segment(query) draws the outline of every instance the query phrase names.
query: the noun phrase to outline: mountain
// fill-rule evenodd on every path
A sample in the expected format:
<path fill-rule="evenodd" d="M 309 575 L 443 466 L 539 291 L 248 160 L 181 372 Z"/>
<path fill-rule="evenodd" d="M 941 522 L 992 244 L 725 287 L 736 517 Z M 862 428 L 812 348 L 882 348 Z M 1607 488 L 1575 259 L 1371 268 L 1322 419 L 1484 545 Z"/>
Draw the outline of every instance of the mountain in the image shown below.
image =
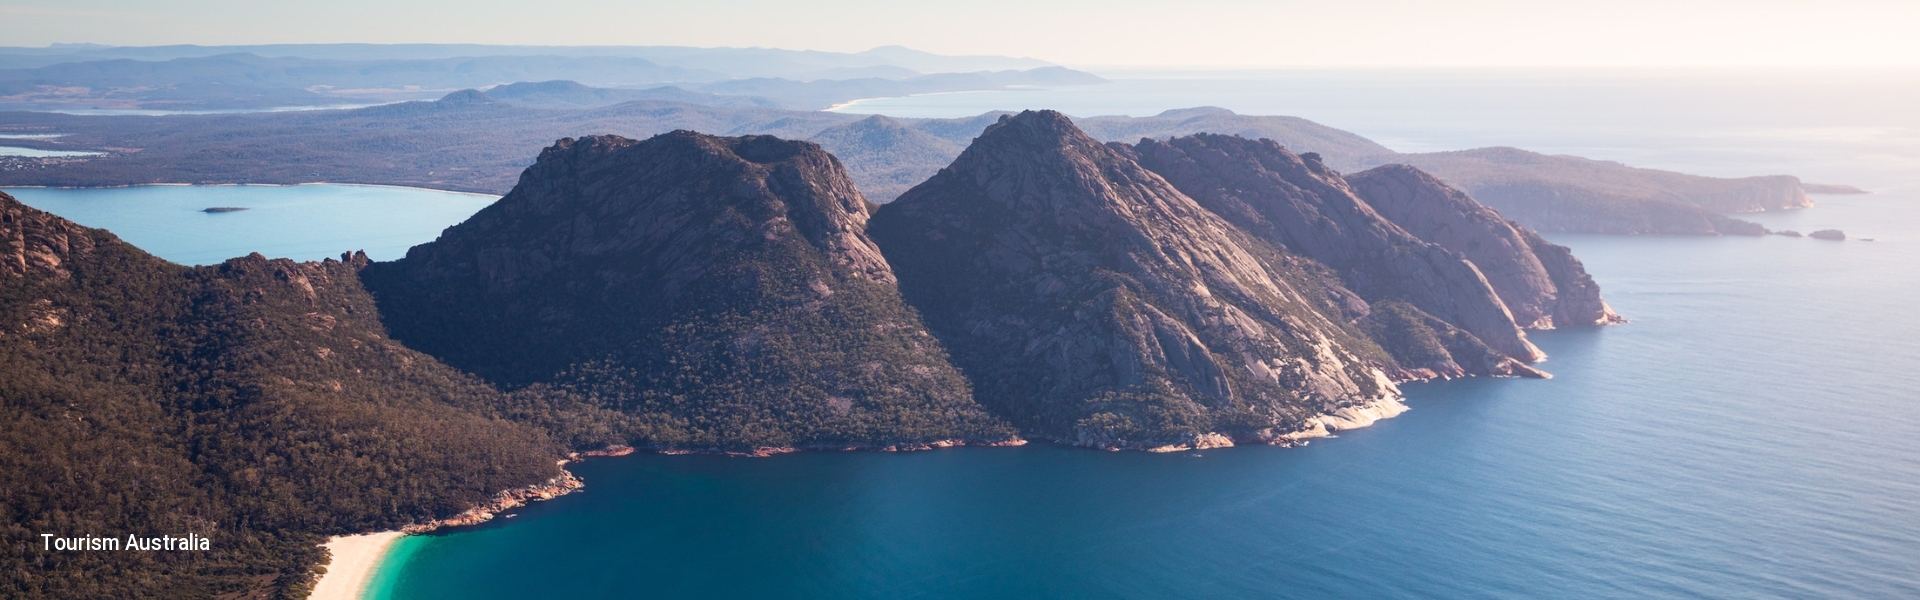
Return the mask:
<path fill-rule="evenodd" d="M 866 197 L 881 202 L 891 201 L 905 191 L 930 177 L 961 151 L 962 146 L 912 127 L 896 119 L 876 115 L 856 122 L 828 128 L 808 138 L 844 161 L 852 177 Z"/>
<path fill-rule="evenodd" d="M 0 337 L 0 478 L 0 522 L 10 543 L 0 547 L 0 586 L 9 598 L 276 596 L 305 594 L 325 535 L 388 529 L 456 514 L 502 490 L 551 480 L 563 448 L 536 429 L 497 419 L 500 396 L 492 387 L 391 340 L 357 275 L 365 256 L 301 264 L 254 255 L 190 269 L 154 258 L 101 230 L 88 229 L 0 195 Z M 39 536 L 188 535 L 210 537 L 211 552 L 47 552 Z"/>
<path fill-rule="evenodd" d="M 643 425 L 625 434 L 630 444 L 663 448 L 825 448 L 921 445 L 950 440 L 993 443 L 1013 440 L 1013 431 L 974 402 L 968 384 L 897 292 L 891 267 L 865 232 L 868 206 L 837 159 L 813 144 L 760 136 L 725 138 L 678 131 L 639 141 L 613 136 L 566 139 L 544 151 L 507 196 L 396 262 L 371 265 L 362 275 L 396 339 L 508 388 L 549 387 L 591 398 L 597 406 L 633 416 Z"/>
<path fill-rule="evenodd" d="M 1552 244 L 1525 227 L 1503 218 L 1501 214 L 1417 168 L 1404 165 L 1387 165 L 1346 177 L 1353 192 L 1382 214 L 1416 236 L 1467 258 L 1482 272 L 1513 315 L 1515 322 L 1530 328 L 1551 328 L 1557 325 L 1597 325 L 1622 321 L 1601 298 L 1599 288 L 1568 248 Z"/>
<path fill-rule="evenodd" d="M 167 110 L 227 110 L 376 103 L 422 99 L 450 90 L 553 80 L 570 80 L 605 88 L 634 88 L 672 84 L 691 86 L 746 79 L 765 92 L 790 95 L 781 102 L 806 109 L 872 95 L 891 81 L 913 82 L 897 89 L 928 91 L 993 89 L 1022 84 L 1069 84 L 1100 79 L 1033 59 L 984 56 L 942 56 L 894 46 L 854 54 L 753 48 L 496 46 L 411 44 L 291 44 L 247 46 L 0 48 L 0 107 L 29 110 L 116 109 Z"/>
<path fill-rule="evenodd" d="M 899 275 L 901 291 L 952 351 L 954 362 L 971 378 L 982 401 L 1030 435 L 1093 447 L 1190 448 L 1235 443 L 1284 443 L 1299 432 L 1313 430 L 1324 412 L 1392 407 L 1398 392 L 1380 367 L 1394 362 L 1356 323 L 1368 308 L 1321 265 L 1276 251 L 1211 212 L 1117 150 L 1093 140 L 1060 113 L 1031 111 L 1003 118 L 980 135 L 953 164 L 878 211 L 869 230 Z"/>
<path fill-rule="evenodd" d="M 597 88 L 566 80 L 539 82 L 521 82 L 489 88 L 483 91 L 490 98 L 518 106 L 570 109 L 601 107 L 636 101 L 660 101 L 720 107 L 776 107 L 778 103 L 769 99 L 745 96 L 728 96 L 695 92 L 672 86 L 638 89 Z"/>
<path fill-rule="evenodd" d="M 762 136 L 719 137 L 678 130 L 641 141 L 610 135 L 563 139 L 542 151 L 508 195 L 397 261 L 372 264 L 362 253 L 308 264 L 253 255 L 194 269 L 166 263 L 113 237 L 0 197 L 0 431 L 0 508 L 14 543 L 0 549 L 0 585 L 12 597 L 300 597 L 312 583 L 323 537 L 446 519 L 513 489 L 531 493 L 578 484 L 554 464 L 565 452 L 617 445 L 759 454 L 789 449 L 896 449 L 1020 443 L 1020 435 L 1091 447 L 1167 450 L 1247 443 L 1287 444 L 1403 411 L 1395 380 L 1472 375 L 1545 376 L 1524 363 L 1540 358 L 1505 308 L 1510 302 L 1533 326 L 1608 321 L 1611 313 L 1574 257 L 1412 167 L 1386 167 L 1348 177 L 1272 141 L 1211 134 L 1103 145 L 1054 111 L 999 116 L 949 165 L 875 212 L 840 161 L 817 144 Z M 75 535 L 204 534 L 214 550 L 193 553 L 47 552 L 31 546 L 37 534 Z M 442 99 L 352 112 L 421 122 L 527 113 L 472 89 Z M 901 122 L 874 116 L 821 137 L 857 152 L 950 142 Z M 686 113 L 688 105 L 640 103 L 615 108 Z"/>
<path fill-rule="evenodd" d="M 1340 175 L 1324 165 L 1317 154 L 1295 155 L 1272 140 L 1203 134 L 1161 141 L 1145 140 L 1134 146 L 1116 146 L 1213 213 L 1282 250 L 1316 260 L 1338 271 L 1347 287 L 1370 302 L 1403 301 L 1443 321 L 1456 325 L 1502 354 L 1529 363 L 1545 356 L 1525 338 L 1501 298 L 1475 265 L 1443 247 L 1411 234 L 1354 194 Z"/>
<path fill-rule="evenodd" d="M 183 110 L 231 109 L 361 103 L 420 98 L 422 92 L 484 86 L 517 81 L 567 79 L 603 86 L 638 86 L 680 82 L 704 82 L 728 79 L 726 74 L 664 66 L 635 57 L 488 56 L 414 60 L 341 60 L 259 56 L 243 53 L 153 61 L 122 59 L 57 64 L 28 69 L 0 69 L 0 93 L 6 103 L 31 110 L 102 107 Z"/>
<path fill-rule="evenodd" d="M 1417 166 L 1472 194 L 1474 198 L 1539 231 L 1624 234 L 1703 234 L 1762 235 L 1767 230 L 1757 224 L 1725 216 L 1729 213 L 1794 209 L 1813 205 L 1799 179 L 1789 176 L 1730 178 L 1703 177 L 1569 156 L 1552 156 L 1511 148 L 1485 148 L 1461 151 L 1385 156 L 1361 161 L 1369 165 L 1400 163 Z"/>

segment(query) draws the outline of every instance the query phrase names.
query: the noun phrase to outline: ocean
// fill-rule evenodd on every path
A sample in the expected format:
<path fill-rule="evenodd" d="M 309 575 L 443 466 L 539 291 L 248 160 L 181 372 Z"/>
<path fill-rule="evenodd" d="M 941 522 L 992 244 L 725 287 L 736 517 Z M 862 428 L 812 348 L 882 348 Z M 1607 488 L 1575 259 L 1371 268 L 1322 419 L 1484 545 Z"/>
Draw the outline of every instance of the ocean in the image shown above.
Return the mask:
<path fill-rule="evenodd" d="M 1534 332 L 1553 380 L 1471 379 L 1405 385 L 1410 413 L 1299 448 L 1242 447 L 1170 454 L 1114 453 L 1048 446 L 899 453 L 805 453 L 758 459 L 647 455 L 594 459 L 570 467 L 589 483 L 584 492 L 518 510 L 489 524 L 400 540 L 368 590 L 374 598 L 1235 598 L 1411 597 L 1452 598 L 1920 598 L 1920 354 L 1920 111 L 1920 78 L 1914 71 L 1474 71 L 1118 72 L 1108 86 L 922 96 L 861 102 L 841 110 L 909 116 L 956 116 L 1043 106 L 1078 115 L 1145 113 L 1208 104 L 1251 114 L 1291 114 L 1350 130 L 1405 152 L 1506 145 L 1708 175 L 1796 174 L 1812 182 L 1861 185 L 1873 195 L 1817 197 L 1815 208 L 1741 216 L 1777 229 L 1842 229 L 1855 239 L 1553 236 L 1576 251 L 1627 325 Z M 203 248 L 206 235 L 169 237 L 114 230 L 176 262 L 207 262 L 314 227 L 285 216 L 249 223 L 256 240 Z M 63 210 L 46 199 L 63 190 L 18 190 L 23 200 L 94 226 L 121 209 L 74 200 Z M 408 223 L 414 244 L 479 207 L 450 201 L 446 212 L 379 217 Z M 358 227 L 330 227 L 309 258 L 373 244 Z M 180 223 L 269 213 L 191 214 L 203 206 L 272 204 L 227 198 L 172 202 Z M 117 205 L 142 206 L 146 196 L 230 188 L 134 188 Z M 346 220 L 371 228 L 375 214 L 345 211 Z M 231 188 L 272 195 L 303 188 Z"/>

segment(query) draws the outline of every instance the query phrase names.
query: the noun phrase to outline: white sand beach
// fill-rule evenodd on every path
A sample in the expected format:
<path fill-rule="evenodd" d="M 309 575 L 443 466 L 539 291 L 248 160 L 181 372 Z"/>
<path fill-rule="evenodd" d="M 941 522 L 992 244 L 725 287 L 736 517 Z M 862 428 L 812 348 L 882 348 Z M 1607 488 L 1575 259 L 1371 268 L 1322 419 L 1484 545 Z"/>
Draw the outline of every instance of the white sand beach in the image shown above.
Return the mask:
<path fill-rule="evenodd" d="M 311 593 L 310 600 L 359 600 L 383 557 L 392 544 L 405 535 L 399 532 L 379 532 L 377 533 L 335 537 L 321 545 L 331 552 L 332 558 L 327 570 Z"/>

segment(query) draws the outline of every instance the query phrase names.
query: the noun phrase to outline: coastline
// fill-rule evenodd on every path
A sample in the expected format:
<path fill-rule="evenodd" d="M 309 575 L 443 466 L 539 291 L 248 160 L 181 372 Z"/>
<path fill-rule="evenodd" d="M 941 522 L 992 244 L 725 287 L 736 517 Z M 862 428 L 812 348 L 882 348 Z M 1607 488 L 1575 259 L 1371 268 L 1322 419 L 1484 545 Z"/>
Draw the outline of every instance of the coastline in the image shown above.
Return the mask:
<path fill-rule="evenodd" d="M 331 553 L 331 560 L 309 596 L 309 600 L 359 600 L 365 596 L 368 586 L 394 544 L 406 534 L 398 531 L 385 531 L 358 535 L 336 536 L 321 545 Z"/>
<path fill-rule="evenodd" d="M 403 530 L 334 537 L 321 545 L 329 550 L 332 558 L 309 596 L 310 600 L 361 600 L 366 598 L 372 581 L 397 541 L 405 537 L 447 528 L 480 524 L 492 520 L 496 514 L 534 502 L 554 499 L 584 487 L 584 483 L 563 467 L 588 457 L 617 457 L 636 453 L 636 448 L 616 445 L 599 450 L 569 454 L 568 459 L 558 461 L 563 473 L 543 483 L 499 492 L 491 502 L 481 504 L 450 518 L 407 526 Z M 1278 437 L 1267 444 L 1287 447 L 1304 444 L 1310 439 L 1330 436 L 1337 431 L 1369 427 L 1377 421 L 1395 417 L 1409 410 L 1401 396 L 1389 395 L 1358 404 L 1339 408 L 1313 417 L 1305 429 Z M 1007 447 L 1027 445 L 1027 440 L 1016 438 L 1002 442 L 970 444 L 954 439 L 925 444 L 871 448 L 848 447 L 837 450 L 891 452 L 932 450 L 964 446 Z M 1209 434 L 1189 444 L 1138 449 L 1153 453 L 1232 447 L 1233 441 L 1222 434 Z M 724 452 L 675 449 L 652 449 L 656 453 L 670 455 L 702 453 L 742 457 L 765 457 L 805 450 L 796 448 L 765 448 L 750 452 Z"/>

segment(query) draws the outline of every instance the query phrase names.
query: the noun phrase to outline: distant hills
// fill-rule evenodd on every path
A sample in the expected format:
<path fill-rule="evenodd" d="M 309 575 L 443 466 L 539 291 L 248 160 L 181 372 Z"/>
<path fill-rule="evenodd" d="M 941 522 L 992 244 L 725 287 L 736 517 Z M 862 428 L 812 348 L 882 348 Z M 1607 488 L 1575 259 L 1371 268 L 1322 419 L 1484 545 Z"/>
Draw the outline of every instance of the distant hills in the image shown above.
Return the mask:
<path fill-rule="evenodd" d="M 0 157 L 0 185 L 98 186 L 164 182 L 199 183 L 373 183 L 492 193 L 507 192 L 528 156 L 557 138 L 609 134 L 640 138 L 677 129 L 813 139 L 841 158 L 868 200 L 885 203 L 937 172 L 1002 113 L 952 119 L 906 119 L 780 108 L 782 101 L 745 92 L 787 89 L 790 98 L 804 97 L 807 89 L 899 92 L 943 81 L 1008 81 L 1026 77 L 1079 77 L 1072 72 L 1043 68 L 1026 72 L 847 82 L 733 81 L 740 96 L 665 87 L 633 90 L 595 87 L 568 81 L 519 83 L 449 94 L 436 101 L 417 101 L 351 110 L 147 117 L 84 116 L 28 112 L 0 113 L 0 130 L 19 133 L 54 132 L 70 134 L 57 139 L 11 139 L 8 144 L 40 149 L 101 151 L 100 157 L 36 159 Z M 1508 217 L 1539 231 L 1629 234 L 1761 235 L 1765 228 L 1727 215 L 1733 212 L 1795 208 L 1811 204 L 1801 181 L 1791 176 L 1709 178 L 1566 156 L 1550 156 L 1509 148 L 1401 154 L 1356 134 L 1295 117 L 1240 115 L 1219 107 L 1170 110 L 1151 117 L 1102 116 L 1075 120 L 1094 139 L 1127 142 L 1208 133 L 1272 140 L 1295 152 L 1316 154 L 1329 169 L 1350 173 L 1388 164 L 1413 164 L 1462 189 Z"/>
<path fill-rule="evenodd" d="M 885 47 L 859 53 L 717 48 L 641 47 L 548 47 L 456 45 L 347 45 L 193 46 L 89 48 L 0 48 L 0 109 L 55 110 L 87 109 L 220 110 L 375 103 L 433 98 L 454 90 L 535 81 L 570 80 L 597 87 L 631 90 L 669 85 L 721 94 L 772 97 L 782 106 L 800 109 L 821 108 L 855 98 L 935 91 L 982 90 L 1033 84 L 1068 85 L 1103 82 L 1098 77 L 1031 59 L 978 56 L 942 56 L 899 47 Z"/>

